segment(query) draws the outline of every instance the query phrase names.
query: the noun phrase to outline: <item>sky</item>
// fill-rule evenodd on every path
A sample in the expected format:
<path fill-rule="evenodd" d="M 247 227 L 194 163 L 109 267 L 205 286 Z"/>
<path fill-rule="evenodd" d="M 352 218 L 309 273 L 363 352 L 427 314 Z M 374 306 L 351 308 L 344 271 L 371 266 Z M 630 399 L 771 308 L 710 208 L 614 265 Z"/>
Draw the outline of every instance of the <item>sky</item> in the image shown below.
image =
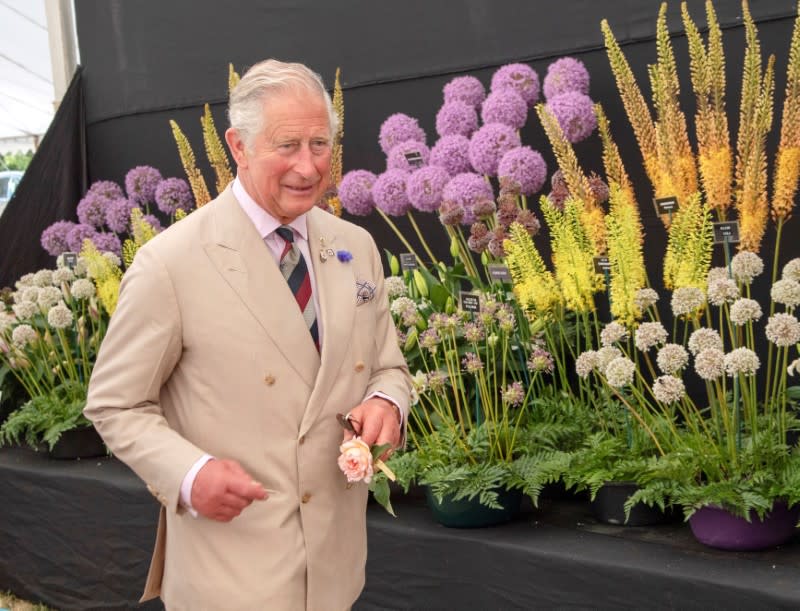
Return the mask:
<path fill-rule="evenodd" d="M 41 135 L 45 132 L 54 114 L 53 102 L 54 92 L 44 0 L 0 0 L 0 138 L 17 137 L 35 134 Z"/>

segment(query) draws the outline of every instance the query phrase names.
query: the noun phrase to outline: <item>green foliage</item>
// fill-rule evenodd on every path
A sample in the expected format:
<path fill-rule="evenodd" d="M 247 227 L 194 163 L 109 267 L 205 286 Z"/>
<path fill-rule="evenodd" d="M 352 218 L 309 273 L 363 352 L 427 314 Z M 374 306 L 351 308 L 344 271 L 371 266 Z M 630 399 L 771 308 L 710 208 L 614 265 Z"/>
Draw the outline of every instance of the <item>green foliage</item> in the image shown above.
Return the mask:
<path fill-rule="evenodd" d="M 21 151 L 6 153 L 0 157 L 0 170 L 17 170 L 22 171 L 26 170 L 32 158 L 34 153 L 31 149 L 25 152 Z"/>
<path fill-rule="evenodd" d="M 89 426 L 90 422 L 84 417 L 82 412 L 86 399 L 84 386 L 70 380 L 50 390 L 49 394 L 36 396 L 29 400 L 17 410 L 13 412 L 0 428 L 0 445 L 24 442 L 33 447 L 42 442 L 47 443 L 51 450 L 63 432 L 84 426 Z"/>

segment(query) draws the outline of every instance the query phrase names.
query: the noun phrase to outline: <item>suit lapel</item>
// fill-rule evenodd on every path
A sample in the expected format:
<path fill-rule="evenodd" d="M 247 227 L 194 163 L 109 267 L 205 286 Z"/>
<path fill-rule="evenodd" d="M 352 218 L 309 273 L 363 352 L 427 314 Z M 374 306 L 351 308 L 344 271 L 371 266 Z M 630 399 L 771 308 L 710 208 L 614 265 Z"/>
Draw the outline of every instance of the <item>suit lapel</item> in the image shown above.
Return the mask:
<path fill-rule="evenodd" d="M 317 382 L 301 425 L 301 433 L 307 431 L 318 416 L 333 383 L 339 374 L 352 337 L 356 303 L 356 293 L 355 278 L 352 266 L 349 262 L 340 262 L 335 254 L 323 261 L 320 255 L 321 249 L 329 247 L 334 251 L 347 249 L 348 245 L 342 242 L 342 238 L 333 231 L 334 223 L 325 222 L 328 214 L 314 207 L 307 215 L 307 223 L 309 238 L 309 247 L 313 267 L 323 326 L 321 365 L 317 378 Z"/>
<path fill-rule="evenodd" d="M 217 270 L 236 293 L 253 316 L 270 336 L 283 356 L 310 388 L 314 388 L 320 364 L 320 358 L 302 317 L 294 297 L 266 245 L 228 187 L 220 197 L 220 202 L 215 211 L 215 242 L 206 246 L 206 251 Z"/>

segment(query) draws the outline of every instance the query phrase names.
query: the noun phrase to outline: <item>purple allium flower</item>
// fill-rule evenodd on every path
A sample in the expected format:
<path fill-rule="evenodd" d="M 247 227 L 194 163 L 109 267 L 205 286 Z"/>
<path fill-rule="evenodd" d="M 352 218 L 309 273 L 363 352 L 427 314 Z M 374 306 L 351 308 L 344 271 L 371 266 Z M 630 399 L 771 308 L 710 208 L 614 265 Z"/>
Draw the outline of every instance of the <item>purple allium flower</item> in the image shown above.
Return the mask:
<path fill-rule="evenodd" d="M 472 212 L 475 218 L 482 219 L 492 216 L 496 211 L 496 204 L 492 199 L 486 198 L 480 198 L 473 203 Z"/>
<path fill-rule="evenodd" d="M 429 149 L 424 143 L 413 140 L 409 140 L 398 144 L 394 146 L 387 157 L 387 169 L 393 169 L 402 170 L 406 172 L 412 172 L 420 167 L 428 165 L 430 153 Z"/>
<path fill-rule="evenodd" d="M 504 389 L 501 392 L 503 402 L 510 406 L 521 406 L 525 397 L 525 391 L 521 382 L 513 382 Z"/>
<path fill-rule="evenodd" d="M 352 261 L 353 257 L 352 253 L 346 250 L 337 250 L 336 253 L 337 259 L 341 262 L 346 263 Z"/>
<path fill-rule="evenodd" d="M 475 222 L 470 229 L 470 235 L 467 242 L 468 247 L 473 251 L 479 254 L 485 251 L 489 243 L 493 236 L 489 231 L 485 223 L 481 222 Z"/>
<path fill-rule="evenodd" d="M 527 368 L 532 372 L 541 372 L 551 374 L 554 370 L 554 360 L 551 354 L 546 350 L 536 347 L 531 353 L 527 363 Z"/>
<path fill-rule="evenodd" d="M 371 191 L 377 177 L 375 174 L 369 171 L 360 169 L 358 170 L 351 170 L 344 175 L 338 189 L 338 195 L 341 203 L 345 210 L 352 215 L 359 216 L 366 216 L 370 214 L 375 206 Z"/>
<path fill-rule="evenodd" d="M 440 137 L 451 135 L 462 135 L 468 137 L 478 128 L 478 116 L 475 107 L 459 100 L 456 100 L 445 103 L 439 110 L 436 117 L 436 130 Z"/>
<path fill-rule="evenodd" d="M 510 179 L 518 185 L 522 194 L 528 196 L 540 191 L 546 179 L 547 167 L 543 158 L 539 152 L 533 150 L 529 147 L 525 146 L 510 150 L 502 157 L 498 166 L 498 176 Z"/>
<path fill-rule="evenodd" d="M 143 220 L 145 221 L 158 233 L 162 231 L 163 227 L 159 218 L 152 214 L 148 214 L 143 216 Z"/>
<path fill-rule="evenodd" d="M 406 186 L 408 173 L 401 170 L 393 169 L 385 172 L 377 177 L 372 189 L 373 198 L 377 207 L 382 211 L 392 216 L 400 216 L 405 214 L 412 207 L 406 193 Z"/>
<path fill-rule="evenodd" d="M 75 224 L 69 231 L 67 235 L 67 240 L 70 250 L 76 252 L 80 252 L 82 248 L 85 239 L 93 239 L 97 232 L 91 225 L 80 223 L 82 224 Z"/>
<path fill-rule="evenodd" d="M 471 138 L 469 148 L 469 160 L 477 172 L 491 176 L 496 176 L 500 159 L 507 151 L 520 146 L 520 138 L 516 131 L 510 126 L 498 123 L 489 123 L 481 127 Z"/>
<path fill-rule="evenodd" d="M 469 138 L 459 135 L 451 135 L 440 138 L 430 151 L 429 164 L 442 167 L 452 176 L 466 172 L 471 172 L 473 169 L 469 159 Z"/>
<path fill-rule="evenodd" d="M 541 227 L 541 224 L 533 211 L 528 209 L 520 210 L 516 219 L 516 222 L 520 223 L 526 230 L 529 235 L 533 237 L 533 236 L 537 235 Z"/>
<path fill-rule="evenodd" d="M 179 209 L 187 212 L 192 208 L 193 202 L 193 198 L 191 189 L 187 181 L 179 178 L 167 178 L 160 182 L 155 191 L 155 201 L 159 210 L 169 215 L 173 214 Z"/>
<path fill-rule="evenodd" d="M 105 224 L 106 216 L 105 210 L 110 200 L 103 196 L 88 192 L 79 202 L 77 206 L 77 214 L 79 222 L 96 228 L 100 228 Z"/>
<path fill-rule="evenodd" d="M 446 103 L 457 100 L 465 103 L 477 109 L 482 103 L 486 96 L 485 90 L 483 84 L 476 78 L 472 76 L 461 76 L 453 79 L 446 84 L 443 89 L 444 101 Z"/>
<path fill-rule="evenodd" d="M 503 243 L 508 237 L 508 236 L 505 230 L 502 226 L 498 226 L 494 230 L 491 235 L 488 245 L 488 249 L 491 255 L 497 258 L 501 258 L 505 256 L 505 252 Z"/>
<path fill-rule="evenodd" d="M 466 224 L 471 224 L 477 220 L 473 212 L 473 206 L 478 200 L 485 199 L 494 200 L 494 194 L 492 186 L 479 174 L 471 173 L 462 173 L 452 178 L 445 187 L 442 195 L 443 200 L 453 202 L 461 206 L 464 211 L 464 216 L 462 222 Z"/>
<path fill-rule="evenodd" d="M 409 201 L 415 209 L 425 212 L 435 212 L 441 204 L 444 187 L 450 181 L 450 176 L 444 168 L 437 166 L 427 166 L 417 170 L 410 175 L 407 181 L 406 190 Z"/>
<path fill-rule="evenodd" d="M 610 193 L 608 185 L 603 180 L 600 176 L 593 172 L 592 173 L 588 180 L 590 188 L 591 195 L 597 205 L 604 203 L 608 200 Z"/>
<path fill-rule="evenodd" d="M 454 226 L 461 223 L 465 215 L 465 211 L 462 205 L 453 201 L 444 200 L 439 209 L 439 219 L 442 224 L 446 226 Z"/>
<path fill-rule="evenodd" d="M 497 214 L 497 220 L 499 225 L 507 228 L 517 219 L 520 209 L 515 201 L 505 199 L 499 202 Z"/>
<path fill-rule="evenodd" d="M 558 210 L 563 211 L 565 202 L 569 195 L 568 191 L 564 189 L 560 188 L 553 188 L 547 197 L 552 206 Z"/>
<path fill-rule="evenodd" d="M 120 185 L 112 181 L 95 181 L 89 188 L 87 192 L 111 200 L 116 199 L 120 197 L 124 197 L 124 194 Z"/>
<path fill-rule="evenodd" d="M 525 100 L 521 97 L 517 91 L 509 88 L 491 92 L 485 100 L 482 107 L 481 114 L 482 119 L 485 124 L 492 123 L 500 123 L 508 125 L 515 129 L 520 129 L 525 125 L 527 118 L 528 108 Z"/>
<path fill-rule="evenodd" d="M 548 109 L 556 118 L 567 140 L 572 143 L 576 143 L 588 137 L 597 127 L 597 121 L 594 111 L 594 105 L 592 101 L 587 95 L 577 92 L 567 92 L 549 99 L 546 105 Z"/>
<path fill-rule="evenodd" d="M 403 142 L 411 140 L 423 143 L 427 142 L 424 130 L 419 125 L 417 119 L 401 113 L 395 113 L 387 118 L 380 127 L 379 141 L 382 151 L 388 156 L 394 146 Z"/>
<path fill-rule="evenodd" d="M 139 207 L 136 203 L 122 196 L 110 202 L 106 207 L 106 224 L 108 228 L 117 233 L 127 233 L 130 229 L 130 215 L 132 210 Z"/>
<path fill-rule="evenodd" d="M 100 252 L 112 252 L 118 256 L 121 256 L 121 242 L 117 235 L 113 233 L 109 233 L 99 232 L 90 238 Z"/>
<path fill-rule="evenodd" d="M 70 249 L 68 238 L 69 233 L 76 224 L 70 221 L 57 221 L 45 229 L 41 235 L 41 245 L 50 255 L 56 257 Z"/>
<path fill-rule="evenodd" d="M 163 178 L 160 172 L 156 169 L 150 166 L 137 166 L 129 171 L 126 175 L 125 182 L 126 191 L 130 199 L 140 205 L 144 205 L 154 202 L 156 188 Z"/>
<path fill-rule="evenodd" d="M 589 91 L 590 77 L 585 65 L 579 60 L 569 57 L 563 57 L 553 62 L 548 66 L 546 75 L 543 81 L 543 89 L 545 97 L 548 100 L 556 96 L 569 91 L 575 91 L 588 95 Z"/>
<path fill-rule="evenodd" d="M 518 63 L 501 66 L 494 74 L 491 83 L 491 88 L 492 92 L 512 88 L 521 96 L 530 107 L 533 107 L 539 99 L 539 94 L 540 84 L 538 75 L 529 65 Z"/>

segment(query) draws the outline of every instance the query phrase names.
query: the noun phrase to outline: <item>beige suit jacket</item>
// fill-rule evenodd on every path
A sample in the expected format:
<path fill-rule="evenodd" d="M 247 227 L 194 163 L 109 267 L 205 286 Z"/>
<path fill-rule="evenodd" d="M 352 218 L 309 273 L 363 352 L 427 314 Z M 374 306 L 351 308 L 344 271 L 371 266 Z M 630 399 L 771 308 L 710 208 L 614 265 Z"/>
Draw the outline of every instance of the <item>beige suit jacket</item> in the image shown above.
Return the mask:
<path fill-rule="evenodd" d="M 405 414 L 408 410 L 409 378 L 388 309 L 380 256 L 367 231 L 315 208 L 308 213 L 308 231 L 324 332 L 321 355 L 317 352 L 295 300 L 265 244 L 229 189 L 143 246 L 124 277 L 119 300 L 91 378 L 86 412 L 115 455 L 128 464 L 143 480 L 162 505 L 157 539 L 143 600 L 160 595 L 170 610 L 347 609 L 363 588 L 366 557 L 365 485 L 348 487 L 336 463 L 342 432 L 334 414 L 348 411 L 375 390 L 396 398 Z M 229 524 L 193 517 L 179 505 L 179 489 L 184 476 L 203 453 L 239 461 L 269 492 L 269 500 L 254 503 Z M 322 242 L 333 249 L 351 252 L 351 262 L 319 256 Z M 360 304 L 356 294 L 360 283 L 364 295 L 374 286 L 374 298 Z"/>

